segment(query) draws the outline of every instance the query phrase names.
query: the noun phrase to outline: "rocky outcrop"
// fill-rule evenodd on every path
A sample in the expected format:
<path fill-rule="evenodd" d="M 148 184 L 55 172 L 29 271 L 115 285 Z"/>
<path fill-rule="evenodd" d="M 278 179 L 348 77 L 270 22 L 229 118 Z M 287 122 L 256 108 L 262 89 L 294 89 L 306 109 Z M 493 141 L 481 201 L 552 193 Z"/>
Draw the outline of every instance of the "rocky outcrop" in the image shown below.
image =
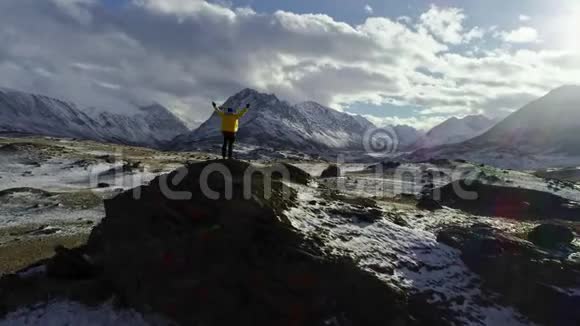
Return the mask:
<path fill-rule="evenodd" d="M 190 325 L 414 325 L 429 323 L 420 301 L 408 306 L 406 296 L 400 291 L 362 270 L 350 259 L 333 255 L 319 245 L 319 240 L 305 237 L 288 222 L 282 213 L 296 201 L 296 194 L 275 175 L 269 188 L 263 181 L 269 182 L 262 172 L 273 172 L 267 168 L 257 168 L 247 163 L 231 160 L 196 163 L 155 179 L 148 185 L 129 190 L 105 202 L 106 216 L 93 230 L 86 246 L 72 250 L 61 249 L 55 258 L 44 263 L 51 267 L 48 275 L 25 280 L 18 276 L 0 281 L 0 313 L 10 311 L 16 304 L 33 303 L 59 296 L 92 302 L 114 295 L 121 304 L 142 312 L 162 315 L 179 324 Z M 289 176 L 298 180 L 295 169 Z"/>
<path fill-rule="evenodd" d="M 541 224 L 528 233 L 528 240 L 541 247 L 552 248 L 556 248 L 560 246 L 569 245 L 574 239 L 574 234 L 570 228 L 563 225 L 551 224 Z"/>
<path fill-rule="evenodd" d="M 580 321 L 580 311 L 574 307 L 578 307 L 580 303 L 580 296 L 571 290 L 580 288 L 580 264 L 562 258 L 555 253 L 540 250 L 531 243 L 495 229 L 487 225 L 475 225 L 471 227 L 450 227 L 439 232 L 437 239 L 440 242 L 460 250 L 462 259 L 469 268 L 480 275 L 487 287 L 501 294 L 501 300 L 507 304 L 514 305 L 531 318 L 539 322 L 554 325 L 578 325 Z"/>
<path fill-rule="evenodd" d="M 559 219 L 576 221 L 580 220 L 580 204 L 547 192 L 527 189 L 485 184 L 476 180 L 458 180 L 441 187 L 432 190 L 430 197 L 436 199 L 440 204 L 453 208 L 460 209 L 472 214 L 486 216 L 495 216 L 520 219 L 542 220 Z"/>
<path fill-rule="evenodd" d="M 268 169 L 273 172 L 272 173 L 274 177 L 280 178 L 285 176 L 281 175 L 286 172 L 289 179 L 292 182 L 304 185 L 307 185 L 312 179 L 311 175 L 305 171 L 291 164 L 287 163 L 278 163 Z"/>
<path fill-rule="evenodd" d="M 418 200 L 416 206 L 419 209 L 432 211 L 439 210 L 443 208 L 441 204 L 440 204 L 429 196 L 421 196 Z"/>
<path fill-rule="evenodd" d="M 320 176 L 320 178 L 335 178 L 340 177 L 342 176 L 340 167 L 334 164 L 332 164 L 327 167 L 327 168 L 323 170 Z"/>

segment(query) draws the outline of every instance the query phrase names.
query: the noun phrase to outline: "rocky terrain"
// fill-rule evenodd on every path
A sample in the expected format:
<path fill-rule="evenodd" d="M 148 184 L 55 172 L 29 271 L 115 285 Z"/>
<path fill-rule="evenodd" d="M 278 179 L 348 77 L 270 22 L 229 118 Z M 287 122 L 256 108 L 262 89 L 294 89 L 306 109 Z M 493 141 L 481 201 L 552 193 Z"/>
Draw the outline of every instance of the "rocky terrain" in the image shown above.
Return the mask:
<path fill-rule="evenodd" d="M 250 161 L 215 161 L 215 155 L 198 152 L 177 153 L 54 138 L 2 138 L 0 149 L 3 169 L 0 173 L 0 273 L 0 324 L 82 324 L 91 319 L 107 325 L 156 325 L 160 324 L 253 325 L 432 325 L 575 325 L 580 319 L 573 308 L 580 298 L 580 248 L 577 204 L 580 199 L 580 186 L 575 183 L 545 179 L 531 173 L 501 169 L 459 160 L 432 160 L 419 163 L 382 162 L 375 164 L 322 162 L 308 157 L 256 158 Z M 220 173 L 208 174 L 207 183 L 218 199 L 209 199 L 199 186 L 204 168 L 214 163 L 223 165 L 232 173 L 232 188 L 228 190 Z M 453 186 L 482 195 L 471 202 L 454 195 Z M 192 193 L 191 198 L 168 200 L 167 190 L 173 194 Z M 270 192 L 264 186 L 263 172 L 273 176 Z M 251 184 L 249 197 L 244 195 L 246 186 Z M 247 180 L 246 171 L 254 171 Z"/>
<path fill-rule="evenodd" d="M 179 154 L 159 152 L 150 149 L 65 139 L 30 137 L 25 138 L 0 138 L 0 221 L 0 273 L 10 272 L 23 267 L 32 261 L 52 254 L 52 247 L 57 243 L 74 246 L 83 242 L 91 229 L 104 215 L 103 199 L 107 199 L 125 190 L 147 182 L 160 173 L 171 171 L 190 159 L 211 157 L 211 155 L 196 153 Z"/>

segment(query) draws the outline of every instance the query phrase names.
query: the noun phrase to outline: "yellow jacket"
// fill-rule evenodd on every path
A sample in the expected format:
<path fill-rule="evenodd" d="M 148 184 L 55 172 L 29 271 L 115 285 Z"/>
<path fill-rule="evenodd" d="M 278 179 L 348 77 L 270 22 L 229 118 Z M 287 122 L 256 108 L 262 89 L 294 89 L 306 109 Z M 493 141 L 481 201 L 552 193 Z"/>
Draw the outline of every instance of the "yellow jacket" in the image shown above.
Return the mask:
<path fill-rule="evenodd" d="M 237 132 L 239 124 L 239 119 L 247 113 L 248 108 L 240 109 L 238 113 L 230 113 L 224 112 L 216 107 L 213 107 L 222 120 L 221 127 L 222 132 Z"/>

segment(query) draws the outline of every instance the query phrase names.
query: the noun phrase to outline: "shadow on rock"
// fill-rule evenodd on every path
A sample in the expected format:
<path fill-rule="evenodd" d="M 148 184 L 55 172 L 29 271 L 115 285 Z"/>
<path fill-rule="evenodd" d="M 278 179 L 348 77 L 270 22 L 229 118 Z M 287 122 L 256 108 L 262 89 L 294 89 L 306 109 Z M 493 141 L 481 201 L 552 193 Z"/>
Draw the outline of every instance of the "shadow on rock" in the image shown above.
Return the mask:
<path fill-rule="evenodd" d="M 86 246 L 68 252 L 62 251 L 52 260 L 46 262 L 53 272 L 34 281 L 3 281 L 13 287 L 8 291 L 0 286 L 0 303 L 10 302 L 12 293 L 29 293 L 28 302 L 49 297 L 72 296 L 65 291 L 45 291 L 40 295 L 33 290 L 51 282 L 79 285 L 73 297 L 77 299 L 82 290 L 100 294 L 86 295 L 93 301 L 108 294 L 117 298 L 124 305 L 145 313 L 161 314 L 180 324 L 191 325 L 415 325 L 423 323 L 411 315 L 403 293 L 361 270 L 349 259 L 335 256 L 320 248 L 317 240 L 306 238 L 283 217 L 283 211 L 294 204 L 295 194 L 276 177 L 271 185 L 273 195 L 265 197 L 264 176 L 259 170 L 248 179 L 243 177 L 249 169 L 256 169 L 245 162 L 219 160 L 193 164 L 166 176 L 157 178 L 148 185 L 121 194 L 105 202 L 106 216 L 93 230 Z M 221 164 L 231 173 L 232 189 L 231 199 L 225 199 L 227 177 L 219 173 L 206 174 L 208 186 L 220 196 L 211 200 L 201 192 L 200 179 L 206 167 L 213 163 Z M 188 191 L 193 195 L 185 200 L 170 200 L 164 195 L 163 186 L 167 177 L 178 182 L 169 182 L 173 192 Z M 243 195 L 248 183 L 252 184 L 250 197 Z M 176 178 L 184 172 L 185 177 Z"/>
<path fill-rule="evenodd" d="M 507 187 L 487 184 L 476 181 L 459 180 L 433 190 L 429 197 L 436 199 L 442 205 L 462 210 L 476 215 L 505 217 L 509 218 L 539 220 L 560 219 L 576 221 L 580 221 L 580 204 L 547 192 L 527 189 Z"/>
<path fill-rule="evenodd" d="M 516 306 L 532 319 L 551 325 L 580 325 L 580 312 L 577 308 L 580 304 L 580 297 L 569 290 L 580 288 L 580 264 L 565 259 L 555 253 L 542 250 L 536 247 L 531 243 L 507 234 L 486 225 L 475 225 L 471 227 L 450 227 L 439 232 L 437 240 L 461 251 L 462 259 L 469 268 L 481 276 L 486 286 L 502 295 L 504 303 Z"/>

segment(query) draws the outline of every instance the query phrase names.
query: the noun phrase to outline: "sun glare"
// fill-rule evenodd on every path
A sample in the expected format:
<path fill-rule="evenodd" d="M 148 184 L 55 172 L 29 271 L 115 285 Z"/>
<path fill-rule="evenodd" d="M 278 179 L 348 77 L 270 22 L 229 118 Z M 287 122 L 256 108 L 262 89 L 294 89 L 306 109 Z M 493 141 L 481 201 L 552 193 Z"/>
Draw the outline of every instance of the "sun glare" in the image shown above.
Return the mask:
<path fill-rule="evenodd" d="M 562 20 L 558 23 L 561 24 L 559 28 L 562 34 L 559 44 L 561 48 L 580 52 L 580 5 L 576 5 L 563 15 Z"/>

